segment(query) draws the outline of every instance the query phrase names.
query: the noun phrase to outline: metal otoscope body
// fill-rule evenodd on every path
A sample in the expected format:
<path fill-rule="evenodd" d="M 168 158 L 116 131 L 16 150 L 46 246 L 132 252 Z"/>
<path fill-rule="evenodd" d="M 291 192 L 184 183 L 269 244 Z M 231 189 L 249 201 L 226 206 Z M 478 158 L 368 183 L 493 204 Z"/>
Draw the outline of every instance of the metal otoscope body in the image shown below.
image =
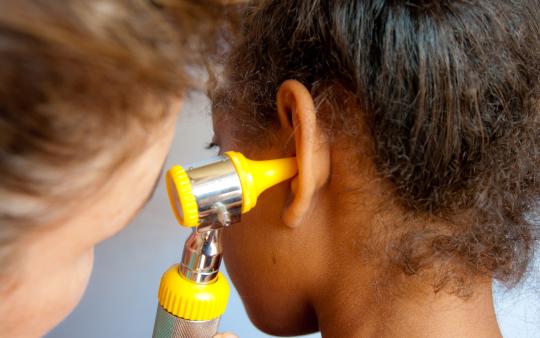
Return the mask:
<path fill-rule="evenodd" d="M 167 187 L 172 208 L 180 224 L 193 228 L 193 232 L 186 241 L 180 264 L 174 265 L 163 275 L 158 295 L 159 302 L 153 334 L 153 338 L 210 338 L 217 332 L 219 320 L 226 308 L 229 292 L 229 286 L 224 276 L 219 272 L 222 256 L 221 233 L 228 226 L 241 220 L 241 215 L 255 206 L 259 194 L 268 188 L 295 175 L 297 170 L 295 158 L 290 158 L 258 162 L 246 159 L 242 154 L 233 151 L 209 161 L 185 168 L 176 166 L 167 172 Z"/>

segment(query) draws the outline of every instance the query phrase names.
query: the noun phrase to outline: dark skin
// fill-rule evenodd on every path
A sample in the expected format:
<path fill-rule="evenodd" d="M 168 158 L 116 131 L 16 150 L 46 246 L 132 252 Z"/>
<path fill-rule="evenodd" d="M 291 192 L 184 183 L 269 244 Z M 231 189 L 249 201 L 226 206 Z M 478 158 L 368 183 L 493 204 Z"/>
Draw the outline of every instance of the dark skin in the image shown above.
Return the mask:
<path fill-rule="evenodd" d="M 473 281 L 474 296 L 465 300 L 445 292 L 434 293 L 429 273 L 414 277 L 390 276 L 381 261 L 373 259 L 367 252 L 381 253 L 389 237 L 381 231 L 400 223 L 402 218 L 399 209 L 390 205 L 382 211 L 378 206 L 384 204 L 388 189 L 384 182 L 376 178 L 373 164 L 368 156 L 351 170 L 351 153 L 345 141 L 338 138 L 331 143 L 318 123 L 313 100 L 308 90 L 299 82 L 290 80 L 283 83 L 277 95 L 277 112 L 280 124 L 271 146 L 262 150 L 237 142 L 229 132 L 232 118 L 224 114 L 214 114 L 215 139 L 222 151 L 233 150 L 241 151 L 248 157 L 257 160 L 296 156 L 300 173 L 296 177 L 265 192 L 259 199 L 257 206 L 243 217 L 242 222 L 224 231 L 224 247 L 225 261 L 231 277 L 243 300 L 250 318 L 259 329 L 273 335 L 299 335 L 320 330 L 324 337 L 500 337 L 492 300 L 490 277 Z M 356 147 L 365 147 L 365 153 L 369 153 L 368 142 L 359 141 Z"/>

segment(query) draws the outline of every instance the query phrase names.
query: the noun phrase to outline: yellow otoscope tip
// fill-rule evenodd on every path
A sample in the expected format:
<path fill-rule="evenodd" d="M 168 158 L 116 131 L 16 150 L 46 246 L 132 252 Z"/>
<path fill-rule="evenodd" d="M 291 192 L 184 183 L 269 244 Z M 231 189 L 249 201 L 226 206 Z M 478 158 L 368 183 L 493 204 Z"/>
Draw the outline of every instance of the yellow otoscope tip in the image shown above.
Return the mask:
<path fill-rule="evenodd" d="M 297 163 L 295 158 L 286 158 L 263 161 L 255 161 L 247 159 L 245 156 L 238 152 L 229 151 L 225 153 L 231 160 L 235 168 L 240 180 L 242 188 L 242 213 L 248 212 L 256 205 L 258 197 L 261 193 L 269 188 L 295 176 L 297 172 Z"/>

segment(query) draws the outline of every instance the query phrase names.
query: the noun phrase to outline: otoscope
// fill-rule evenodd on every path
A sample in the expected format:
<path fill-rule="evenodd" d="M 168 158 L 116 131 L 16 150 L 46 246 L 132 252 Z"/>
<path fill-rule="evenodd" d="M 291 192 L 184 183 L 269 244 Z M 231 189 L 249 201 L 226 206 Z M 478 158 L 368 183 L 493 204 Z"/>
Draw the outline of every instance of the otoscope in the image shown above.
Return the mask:
<path fill-rule="evenodd" d="M 152 338 L 209 338 L 217 333 L 220 318 L 226 310 L 229 293 L 229 285 L 224 275 L 219 272 L 222 256 L 221 233 L 230 225 L 240 221 L 241 215 L 248 212 L 256 205 L 259 195 L 267 189 L 294 176 L 298 172 L 295 157 L 264 161 L 251 161 L 238 152 L 227 152 L 223 155 L 205 162 L 184 167 L 174 166 L 166 173 L 166 182 L 170 203 L 177 220 L 183 226 L 192 228 L 192 233 L 185 242 L 181 262 L 172 266 L 163 274 L 158 293 L 158 306 Z"/>

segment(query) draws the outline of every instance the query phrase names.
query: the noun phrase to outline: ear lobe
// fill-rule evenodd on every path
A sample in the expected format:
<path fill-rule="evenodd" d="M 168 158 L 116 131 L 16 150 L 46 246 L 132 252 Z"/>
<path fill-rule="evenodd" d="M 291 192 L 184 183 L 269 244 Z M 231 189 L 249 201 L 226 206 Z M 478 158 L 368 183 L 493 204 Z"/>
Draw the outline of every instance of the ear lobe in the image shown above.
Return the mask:
<path fill-rule="evenodd" d="M 298 174 L 291 183 L 292 199 L 283 211 L 282 217 L 285 224 L 291 227 L 301 226 L 303 220 L 309 212 L 314 203 L 317 192 L 328 180 L 330 173 L 330 150 L 326 134 L 319 127 L 313 98 L 307 88 L 296 80 L 287 80 L 281 86 L 277 95 L 277 108 L 281 126 L 284 130 L 294 134 L 296 157 L 298 165 Z"/>

